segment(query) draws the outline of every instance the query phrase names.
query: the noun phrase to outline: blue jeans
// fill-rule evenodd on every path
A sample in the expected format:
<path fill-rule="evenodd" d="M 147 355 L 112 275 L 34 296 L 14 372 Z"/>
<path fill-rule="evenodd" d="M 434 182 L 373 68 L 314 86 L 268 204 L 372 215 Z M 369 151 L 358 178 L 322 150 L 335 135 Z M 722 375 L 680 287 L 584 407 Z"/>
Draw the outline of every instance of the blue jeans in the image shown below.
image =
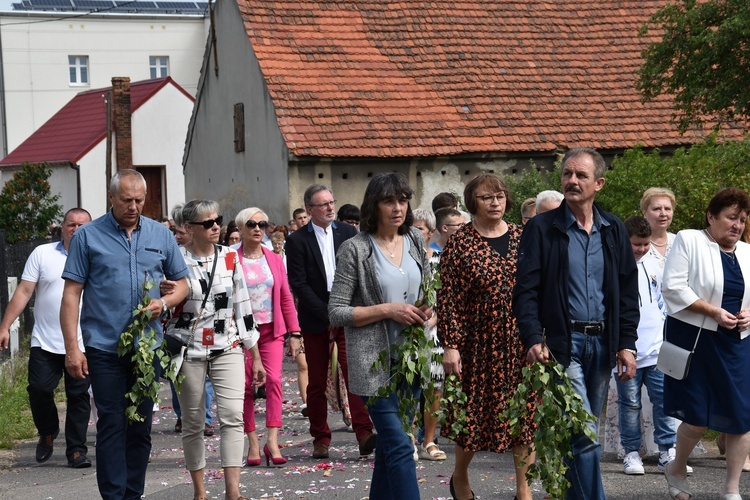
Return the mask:
<path fill-rule="evenodd" d="M 210 378 L 207 377 L 205 383 L 206 399 L 205 408 L 206 414 L 205 423 L 208 425 L 212 425 L 213 417 L 211 410 L 215 394 Z M 181 419 L 182 415 L 181 408 L 174 383 L 170 380 L 170 385 L 173 405 L 173 409 L 177 417 Z"/>
<path fill-rule="evenodd" d="M 638 451 L 641 445 L 641 394 L 643 385 L 646 386 L 653 408 L 654 441 L 658 446 L 660 451 L 667 451 L 673 446 L 676 440 L 675 420 L 663 413 L 664 387 L 664 375 L 655 365 L 637 369 L 635 377 L 628 381 L 623 382 L 616 378 L 618 394 L 618 406 L 621 443 L 626 453 Z"/>
<path fill-rule="evenodd" d="M 371 405 L 367 407 L 372 421 L 377 432 L 377 445 L 369 498 L 373 500 L 420 500 L 415 463 L 413 458 L 414 446 L 408 434 L 404 431 L 398 411 L 399 401 L 394 392 L 387 398 L 377 398 Z M 418 383 L 410 388 L 418 401 L 421 390 Z M 368 404 L 368 398 L 363 397 L 364 403 Z"/>
<path fill-rule="evenodd" d="M 136 378 L 133 372 L 134 364 L 130 356 L 120 358 L 117 354 L 87 347 L 85 353 L 87 360 L 91 385 L 98 413 L 96 458 L 98 490 L 104 500 L 140 499 L 144 492 L 145 478 L 151 447 L 151 431 L 153 403 L 150 399 L 143 402 L 138 408 L 139 414 L 145 417 L 144 421 L 129 423 L 125 412 L 128 405 L 125 395 L 131 388 Z M 161 372 L 159 360 L 156 356 L 154 360 L 157 378 Z"/>
<path fill-rule="evenodd" d="M 571 362 L 566 372 L 571 381 L 574 391 L 582 397 L 585 407 L 595 418 L 595 422 L 589 422 L 589 427 L 598 436 L 599 417 L 607 398 L 608 382 L 612 372 L 609 363 L 609 351 L 606 338 L 602 336 L 589 336 L 574 331 L 571 336 Z M 566 493 L 566 499 L 597 500 L 605 498 L 600 469 L 601 447 L 598 440 L 591 441 L 585 434 L 573 435 L 571 442 L 573 459 L 567 462 L 570 467 L 566 475 L 571 484 Z"/>

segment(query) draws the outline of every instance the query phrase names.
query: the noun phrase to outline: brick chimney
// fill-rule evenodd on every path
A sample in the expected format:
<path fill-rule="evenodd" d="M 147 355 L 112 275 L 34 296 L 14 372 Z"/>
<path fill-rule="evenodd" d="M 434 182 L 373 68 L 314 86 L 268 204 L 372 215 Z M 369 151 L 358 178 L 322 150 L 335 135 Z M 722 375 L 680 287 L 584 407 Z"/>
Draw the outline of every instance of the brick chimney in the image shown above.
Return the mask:
<path fill-rule="evenodd" d="M 130 77 L 112 77 L 113 98 L 112 119 L 113 129 L 115 133 L 115 157 L 117 170 L 132 168 L 132 145 L 131 122 L 131 108 Z"/>

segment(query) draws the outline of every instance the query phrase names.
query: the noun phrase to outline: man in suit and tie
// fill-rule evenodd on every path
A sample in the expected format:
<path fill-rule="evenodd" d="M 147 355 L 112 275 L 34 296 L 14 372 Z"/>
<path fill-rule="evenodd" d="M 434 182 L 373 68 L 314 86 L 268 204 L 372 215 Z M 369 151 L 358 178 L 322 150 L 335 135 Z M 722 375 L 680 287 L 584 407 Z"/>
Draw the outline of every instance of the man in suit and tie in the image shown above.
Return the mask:
<path fill-rule="evenodd" d="M 304 205 L 310 217 L 309 222 L 290 235 L 286 241 L 286 249 L 289 283 L 298 300 L 298 313 L 308 364 L 309 383 L 307 393 L 307 405 L 314 448 L 313 458 L 328 458 L 331 434 L 327 421 L 327 401 L 325 393 L 330 357 L 329 340 L 336 342 L 338 349 L 338 359 L 348 388 L 348 371 L 345 340 L 343 328 L 331 327 L 328 317 L 328 300 L 336 268 L 335 255 L 342 243 L 358 233 L 353 226 L 340 222 L 335 222 L 335 202 L 331 189 L 324 185 L 315 184 L 307 188 L 304 194 Z M 376 444 L 376 436 L 368 413 L 360 396 L 352 395 L 349 400 L 353 428 L 358 441 L 360 454 L 364 456 L 372 453 Z"/>

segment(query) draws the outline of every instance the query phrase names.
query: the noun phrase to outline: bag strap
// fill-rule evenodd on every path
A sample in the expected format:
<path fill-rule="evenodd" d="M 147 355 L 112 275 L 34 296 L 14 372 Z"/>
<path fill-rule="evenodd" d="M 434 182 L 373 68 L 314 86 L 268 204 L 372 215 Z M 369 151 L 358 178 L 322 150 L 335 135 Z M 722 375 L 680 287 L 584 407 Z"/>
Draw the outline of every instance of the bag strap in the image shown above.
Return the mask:
<path fill-rule="evenodd" d="M 211 273 L 210 272 L 209 281 L 207 287 L 201 306 L 200 310 L 195 320 L 187 345 L 189 346 L 193 344 L 198 322 L 202 317 L 211 289 L 215 273 L 218 257 L 218 246 L 214 244 L 214 250 L 215 250 Z"/>

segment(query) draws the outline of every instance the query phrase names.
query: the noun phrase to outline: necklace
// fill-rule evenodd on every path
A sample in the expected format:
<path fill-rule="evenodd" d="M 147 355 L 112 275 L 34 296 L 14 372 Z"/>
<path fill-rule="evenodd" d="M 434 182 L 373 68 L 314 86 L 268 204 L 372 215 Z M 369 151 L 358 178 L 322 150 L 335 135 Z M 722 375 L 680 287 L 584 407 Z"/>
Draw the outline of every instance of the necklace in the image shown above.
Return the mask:
<path fill-rule="evenodd" d="M 248 253 L 243 250 L 243 255 L 245 258 L 254 259 L 258 259 L 262 257 L 263 255 L 262 249 L 260 249 L 254 256 L 252 253 Z"/>
<path fill-rule="evenodd" d="M 730 257 L 733 261 L 736 258 L 735 253 L 736 246 L 732 248 L 732 250 L 727 251 L 722 248 L 722 247 L 709 232 L 708 229 L 704 229 L 705 234 L 707 235 L 710 240 L 718 245 L 721 252 L 728 257 Z"/>
<path fill-rule="evenodd" d="M 650 241 L 654 246 L 659 247 L 664 247 L 668 244 L 667 243 L 668 240 L 663 243 L 658 243 L 652 239 L 650 239 Z"/>
<path fill-rule="evenodd" d="M 388 248 L 388 247 L 383 240 L 379 237 L 377 237 L 378 242 L 387 250 L 390 255 L 390 259 L 395 259 L 395 256 L 394 251 L 397 244 L 399 240 L 399 238 L 394 239 L 392 248 Z"/>

